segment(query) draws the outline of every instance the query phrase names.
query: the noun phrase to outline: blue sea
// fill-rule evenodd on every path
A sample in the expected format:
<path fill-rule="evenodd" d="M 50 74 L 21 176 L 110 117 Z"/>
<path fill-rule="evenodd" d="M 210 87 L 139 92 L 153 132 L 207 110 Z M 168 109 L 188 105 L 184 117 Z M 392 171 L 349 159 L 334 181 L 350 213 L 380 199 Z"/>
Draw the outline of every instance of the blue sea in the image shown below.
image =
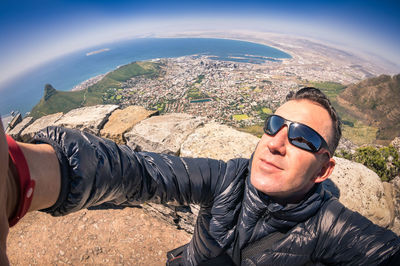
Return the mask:
<path fill-rule="evenodd" d="M 214 59 L 240 62 L 261 63 L 267 60 L 278 60 L 282 58 L 290 58 L 290 55 L 274 48 L 264 45 L 250 42 L 224 39 L 200 38 L 144 38 L 101 45 L 72 53 L 55 59 L 37 67 L 0 86 L 0 114 L 5 115 L 9 114 L 12 110 L 21 112 L 23 114 L 30 111 L 39 101 L 43 95 L 45 83 L 49 83 L 58 90 L 66 91 L 86 80 L 97 75 L 106 73 L 121 65 L 136 61 L 141 61 L 159 58 L 171 58 L 190 55 L 209 55 Z M 110 50 L 87 55 L 88 53 L 106 48 Z"/>

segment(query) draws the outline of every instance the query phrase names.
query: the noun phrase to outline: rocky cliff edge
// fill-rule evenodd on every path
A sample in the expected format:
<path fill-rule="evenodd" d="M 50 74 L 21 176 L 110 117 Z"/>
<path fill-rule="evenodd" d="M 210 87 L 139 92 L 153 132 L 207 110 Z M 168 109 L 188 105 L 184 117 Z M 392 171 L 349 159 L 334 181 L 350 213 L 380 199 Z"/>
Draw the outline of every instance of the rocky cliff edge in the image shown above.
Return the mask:
<path fill-rule="evenodd" d="M 165 252 L 189 241 L 195 223 L 198 206 L 194 205 L 189 206 L 163 205 L 146 203 L 134 208 L 121 208 L 102 206 L 89 210 L 85 210 L 63 217 L 55 218 L 40 212 L 29 213 L 19 224 L 10 230 L 7 250 L 11 264 L 52 264 L 56 263 L 77 264 L 85 263 L 94 264 L 118 264 L 157 265 L 165 263 Z M 133 106 L 123 109 L 115 105 L 99 105 L 72 110 L 65 114 L 60 113 L 46 116 L 34 121 L 28 116 L 12 130 L 7 133 L 18 140 L 29 142 L 37 131 L 51 125 L 55 125 L 87 131 L 129 146 L 133 149 L 167 153 L 179 156 L 206 157 L 223 160 L 238 157 L 250 158 L 259 140 L 256 136 L 238 131 L 233 128 L 215 123 L 207 118 L 175 113 L 162 115 L 139 106 Z M 337 163 L 331 178 L 324 182 L 324 186 L 347 207 L 362 214 L 378 225 L 388 228 L 400 235 L 400 181 L 398 177 L 390 183 L 383 183 L 375 173 L 364 166 L 344 159 L 335 157 Z"/>

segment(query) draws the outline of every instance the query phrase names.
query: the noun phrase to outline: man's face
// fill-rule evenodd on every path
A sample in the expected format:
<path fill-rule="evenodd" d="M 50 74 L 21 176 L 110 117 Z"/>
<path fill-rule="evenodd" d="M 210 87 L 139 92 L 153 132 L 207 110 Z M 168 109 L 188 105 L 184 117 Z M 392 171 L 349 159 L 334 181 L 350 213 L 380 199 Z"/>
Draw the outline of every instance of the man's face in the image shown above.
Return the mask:
<path fill-rule="evenodd" d="M 317 182 L 321 182 L 327 178 L 332 171 L 334 166 L 334 160 L 322 153 L 313 153 L 301 149 L 291 144 L 288 139 L 288 127 L 284 126 L 276 135 L 272 136 L 265 134 L 262 137 L 256 149 L 253 157 L 251 175 L 251 181 L 255 188 L 264 193 L 274 198 L 289 202 L 300 200 L 313 186 Z M 316 131 L 328 142 L 332 137 L 332 121 L 327 111 L 322 107 L 308 100 L 292 100 L 282 105 L 275 113 L 286 119 L 304 124 L 312 128 Z"/>

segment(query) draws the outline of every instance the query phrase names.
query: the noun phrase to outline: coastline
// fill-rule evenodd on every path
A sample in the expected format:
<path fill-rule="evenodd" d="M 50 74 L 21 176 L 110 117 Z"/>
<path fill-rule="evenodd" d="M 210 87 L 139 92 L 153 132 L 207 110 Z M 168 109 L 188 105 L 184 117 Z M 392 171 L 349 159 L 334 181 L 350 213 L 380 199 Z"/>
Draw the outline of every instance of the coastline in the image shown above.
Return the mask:
<path fill-rule="evenodd" d="M 305 38 L 274 33 L 237 31 L 233 32 L 207 32 L 162 33 L 150 36 L 153 38 L 178 38 L 182 39 L 189 38 L 215 38 L 239 41 L 244 41 L 261 45 L 265 45 L 279 50 L 289 55 L 292 58 L 280 58 L 278 62 L 261 62 L 261 64 L 267 67 L 273 78 L 280 79 L 287 79 L 289 82 L 294 79 L 326 82 L 324 81 L 337 82 L 346 85 L 357 82 L 365 78 L 376 76 L 383 74 L 393 74 L 373 61 L 368 61 L 355 55 L 331 46 Z M 38 88 L 49 82 L 44 76 L 36 75 L 29 78 L 36 79 L 29 83 L 19 82 L 18 87 L 22 90 L 14 91 L 7 96 L 7 102 L 2 101 L 3 108 L 0 110 L 4 113 L 9 113 L 13 109 L 20 109 L 22 113 L 29 111 L 26 106 L 30 105 L 29 99 L 33 98 L 26 99 L 20 95 L 25 93 L 26 95 L 28 88 Z M 84 76 L 78 66 L 73 74 L 83 76 L 83 78 L 90 78 L 75 85 L 74 82 L 68 81 L 72 85 L 62 87 L 58 86 L 57 82 L 64 85 L 63 75 L 56 76 L 50 81 L 55 88 L 65 91 L 76 91 L 83 90 L 94 84 L 108 73 L 91 77 L 91 75 Z M 243 54 L 243 58 L 236 58 L 246 60 L 250 59 L 251 53 L 251 49 Z M 18 106 L 12 106 L 8 103 L 16 101 L 22 102 L 23 98 L 25 103 Z M 144 61 L 153 61 L 158 59 L 159 53 L 152 58 Z M 102 69 L 97 69 L 92 73 L 102 73 Z M 145 36 L 138 36 L 134 39 L 142 38 L 146 39 Z M 7 89 L 11 91 L 13 84 Z M 78 77 L 70 80 L 78 80 Z M 181 57 L 179 56 L 174 56 L 170 58 Z M 40 97 L 35 96 L 39 101 Z M 110 67 L 108 69 L 104 71 L 110 71 Z"/>
<path fill-rule="evenodd" d="M 342 65 L 350 66 L 351 65 L 361 65 L 364 71 L 376 76 L 382 74 L 393 75 L 399 73 L 392 65 L 387 63 L 383 58 L 379 58 L 363 53 L 360 51 L 356 52 L 348 48 L 330 43 L 327 43 L 321 40 L 313 38 L 280 33 L 264 32 L 256 32 L 235 30 L 226 32 L 210 31 L 199 31 L 172 33 L 162 33 L 154 34 L 153 37 L 158 38 L 215 38 L 249 42 L 257 44 L 269 46 L 289 54 L 293 58 L 283 58 L 282 61 L 289 61 L 292 59 L 303 59 L 309 57 L 317 61 L 321 58 L 325 59 L 327 64 L 329 60 L 336 61 L 344 61 Z"/>
<path fill-rule="evenodd" d="M 88 79 L 73 87 L 70 91 L 78 91 L 86 89 L 91 86 L 95 84 L 101 80 L 107 73 L 103 74 L 101 74 Z"/>

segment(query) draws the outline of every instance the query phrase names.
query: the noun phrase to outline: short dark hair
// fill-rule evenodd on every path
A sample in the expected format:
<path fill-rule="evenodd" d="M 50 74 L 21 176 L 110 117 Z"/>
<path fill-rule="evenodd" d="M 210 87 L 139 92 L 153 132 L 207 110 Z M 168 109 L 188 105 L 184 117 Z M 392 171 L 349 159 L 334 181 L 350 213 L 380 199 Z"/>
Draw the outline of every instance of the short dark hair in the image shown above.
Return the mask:
<path fill-rule="evenodd" d="M 316 103 L 328 111 L 333 123 L 333 128 L 332 130 L 333 134 L 333 138 L 328 141 L 328 145 L 332 157 L 339 143 L 342 134 L 340 117 L 338 115 L 335 109 L 332 105 L 330 101 L 324 93 L 318 89 L 313 87 L 304 87 L 296 92 L 292 91 L 286 96 L 286 101 L 295 100 L 300 100 L 305 99 Z"/>

